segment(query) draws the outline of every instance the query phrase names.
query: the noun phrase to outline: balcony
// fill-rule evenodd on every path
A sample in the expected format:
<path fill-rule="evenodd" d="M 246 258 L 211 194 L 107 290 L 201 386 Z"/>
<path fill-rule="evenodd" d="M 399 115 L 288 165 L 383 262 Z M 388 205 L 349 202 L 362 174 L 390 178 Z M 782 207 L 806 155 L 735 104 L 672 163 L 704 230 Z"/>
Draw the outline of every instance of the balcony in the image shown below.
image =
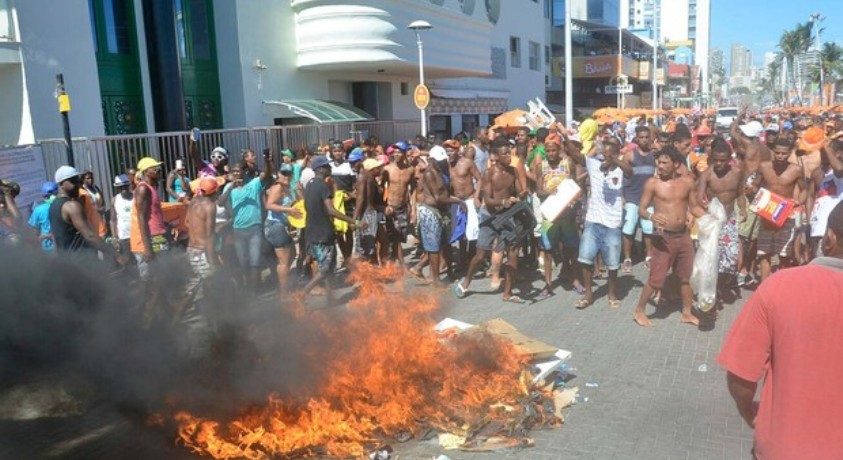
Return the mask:
<path fill-rule="evenodd" d="M 360 0 L 353 3 L 333 0 L 292 0 L 297 38 L 297 64 L 300 69 L 318 71 L 338 71 L 356 73 L 374 73 L 390 75 L 411 76 L 418 74 L 418 54 L 414 32 L 405 27 L 414 20 L 423 19 L 434 25 L 432 30 L 423 32 L 425 75 L 432 78 L 491 75 L 491 36 L 492 24 L 476 15 L 467 15 L 460 11 L 439 6 L 435 2 L 400 0 Z"/>

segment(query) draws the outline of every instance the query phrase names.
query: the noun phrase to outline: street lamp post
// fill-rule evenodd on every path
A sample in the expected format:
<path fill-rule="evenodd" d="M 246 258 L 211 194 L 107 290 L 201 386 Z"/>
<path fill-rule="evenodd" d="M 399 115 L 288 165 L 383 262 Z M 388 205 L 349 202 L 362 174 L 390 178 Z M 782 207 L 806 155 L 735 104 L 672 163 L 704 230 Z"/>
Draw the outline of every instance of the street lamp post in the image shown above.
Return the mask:
<path fill-rule="evenodd" d="M 572 48 L 572 33 L 571 28 L 572 24 L 571 5 L 571 1 L 566 1 L 564 6 L 565 10 L 565 24 L 564 37 L 565 47 L 564 51 L 565 67 L 565 123 L 568 129 L 572 129 L 573 113 L 573 81 Z"/>
<path fill-rule="evenodd" d="M 819 63 L 819 78 L 820 100 L 819 105 L 824 105 L 824 72 L 821 51 L 822 47 L 821 38 L 821 29 L 820 24 L 825 20 L 825 16 L 818 12 L 810 15 L 809 19 L 812 23 L 816 31 L 816 36 L 815 49 L 817 50 Z"/>
<path fill-rule="evenodd" d="M 424 78 L 423 51 L 423 45 L 420 34 L 420 31 L 428 30 L 432 28 L 432 25 L 426 21 L 422 20 L 417 20 L 406 26 L 415 32 L 419 58 L 418 57 L 419 72 L 420 86 L 424 86 L 425 82 Z M 422 136 L 427 137 L 427 129 L 426 108 L 421 108 L 421 132 Z"/>

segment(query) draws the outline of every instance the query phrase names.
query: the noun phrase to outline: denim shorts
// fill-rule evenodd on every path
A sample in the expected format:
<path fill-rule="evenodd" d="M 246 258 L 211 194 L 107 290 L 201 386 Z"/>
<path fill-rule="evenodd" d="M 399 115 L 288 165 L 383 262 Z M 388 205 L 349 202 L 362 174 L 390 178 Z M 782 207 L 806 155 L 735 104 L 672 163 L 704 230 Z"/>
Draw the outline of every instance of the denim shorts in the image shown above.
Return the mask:
<path fill-rule="evenodd" d="M 578 261 L 584 264 L 593 265 L 598 252 L 602 257 L 603 262 L 609 271 L 619 270 L 622 244 L 622 233 L 621 228 L 609 228 L 600 224 L 586 221 L 581 239 L 579 248 Z"/>
<path fill-rule="evenodd" d="M 653 231 L 653 226 L 652 221 L 646 219 L 640 218 L 639 207 L 636 203 L 626 203 L 624 207 L 624 213 L 623 234 L 629 236 L 633 236 L 635 233 L 636 226 L 640 221 L 642 233 L 645 235 L 652 235 Z M 648 207 L 647 211 L 653 211 L 653 207 Z"/>
<path fill-rule="evenodd" d="M 280 222 L 276 221 L 267 220 L 264 227 L 264 236 L 271 246 L 276 249 L 289 247 L 293 245 L 293 239 L 290 235 L 285 225 Z"/>
<path fill-rule="evenodd" d="M 255 225 L 250 227 L 241 229 L 237 228 L 233 229 L 235 251 L 239 262 L 242 268 L 259 268 L 262 254 L 263 234 L 261 225 Z"/>

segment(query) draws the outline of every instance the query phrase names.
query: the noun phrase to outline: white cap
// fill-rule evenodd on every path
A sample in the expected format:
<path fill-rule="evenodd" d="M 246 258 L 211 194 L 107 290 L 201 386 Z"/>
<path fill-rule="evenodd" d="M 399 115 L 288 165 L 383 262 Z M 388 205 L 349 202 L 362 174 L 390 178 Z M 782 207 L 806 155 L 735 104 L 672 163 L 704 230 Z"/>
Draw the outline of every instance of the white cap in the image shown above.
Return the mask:
<path fill-rule="evenodd" d="M 766 125 L 765 131 L 770 131 L 779 132 L 780 128 L 779 128 L 778 124 L 773 123 Z"/>
<path fill-rule="evenodd" d="M 430 149 L 430 156 L 433 160 L 438 161 L 443 161 L 448 159 L 447 152 L 443 147 L 437 145 Z"/>
<path fill-rule="evenodd" d="M 65 181 L 71 178 L 79 176 L 80 174 L 76 168 L 66 165 L 64 165 L 59 167 L 56 171 L 54 176 L 54 180 L 56 184 L 60 184 Z"/>
<path fill-rule="evenodd" d="M 761 123 L 757 121 L 752 121 L 748 123 L 740 126 L 739 128 L 744 135 L 751 138 L 755 138 L 759 136 L 764 130 L 764 129 Z"/>
<path fill-rule="evenodd" d="M 228 154 L 226 149 L 222 147 L 218 146 L 213 149 L 211 153 L 213 156 L 213 154 L 218 152 L 222 154 L 223 156 L 228 157 Z"/>

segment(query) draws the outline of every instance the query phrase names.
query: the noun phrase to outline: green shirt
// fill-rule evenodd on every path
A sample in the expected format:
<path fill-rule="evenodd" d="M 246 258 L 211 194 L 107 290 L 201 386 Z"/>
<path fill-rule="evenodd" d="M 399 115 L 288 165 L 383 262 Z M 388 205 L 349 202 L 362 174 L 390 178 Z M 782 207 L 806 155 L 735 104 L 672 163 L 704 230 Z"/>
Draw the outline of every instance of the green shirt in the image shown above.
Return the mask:
<path fill-rule="evenodd" d="M 537 145 L 534 149 L 530 151 L 527 158 L 527 162 L 526 166 L 529 170 L 530 165 L 532 165 L 534 159 L 537 154 L 539 154 L 543 160 L 546 160 L 546 153 L 544 145 Z"/>

